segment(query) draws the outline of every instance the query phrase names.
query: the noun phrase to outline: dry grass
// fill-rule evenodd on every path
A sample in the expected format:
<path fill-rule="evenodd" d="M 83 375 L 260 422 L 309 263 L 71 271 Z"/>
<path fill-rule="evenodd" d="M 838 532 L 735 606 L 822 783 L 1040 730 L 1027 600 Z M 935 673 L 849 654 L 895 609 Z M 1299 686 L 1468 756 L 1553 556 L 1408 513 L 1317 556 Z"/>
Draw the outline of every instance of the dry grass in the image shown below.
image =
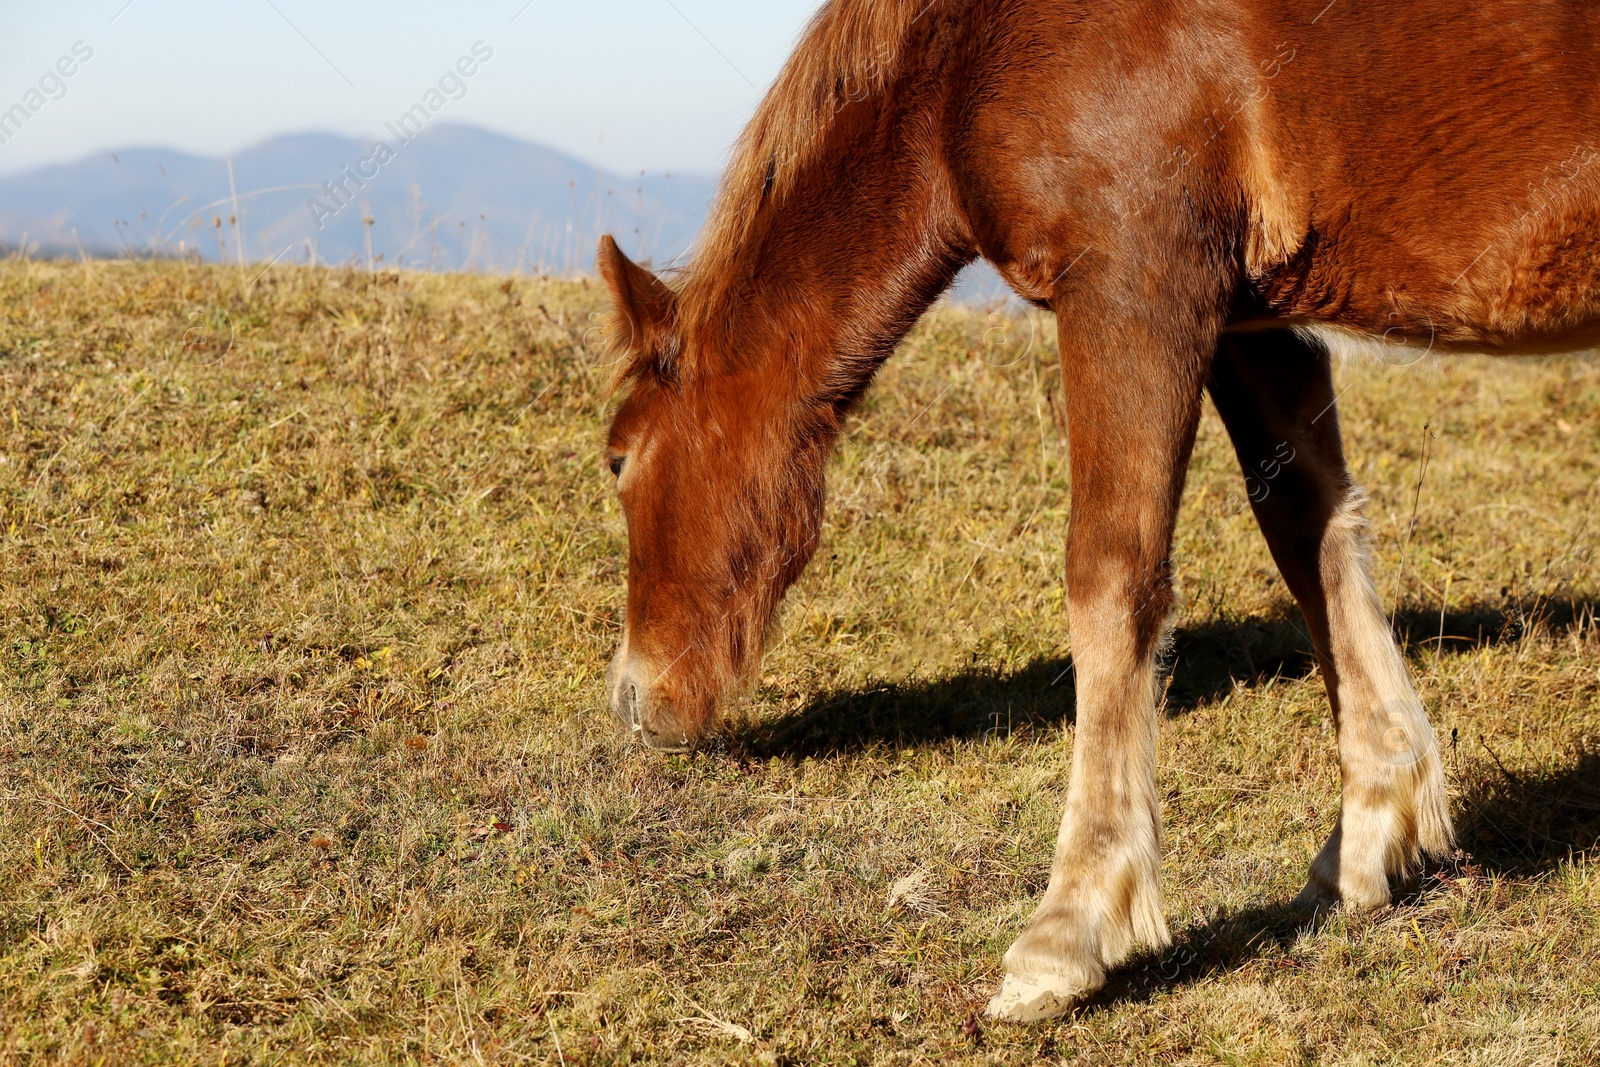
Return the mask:
<path fill-rule="evenodd" d="M 602 706 L 601 671 L 617 631 L 624 532 L 599 458 L 607 376 L 581 354 L 598 294 L 575 283 L 314 271 L 9 263 L 0 277 L 0 1062 L 660 1062 L 1593 1063 L 1600 1058 L 1600 878 L 1586 857 L 1600 839 L 1600 637 L 1595 628 L 1600 369 L 1585 361 L 1342 369 L 1346 431 L 1361 478 L 1372 488 L 1381 584 L 1444 742 L 1466 853 L 1386 915 L 1307 927 L 1285 908 L 1335 811 L 1336 765 L 1325 702 L 1295 616 L 1241 502 L 1239 478 L 1215 418 L 1203 427 L 1177 550 L 1185 599 L 1162 738 L 1171 954 L 1133 962 L 1078 1016 L 1049 1026 L 980 1028 L 970 1022 L 1044 879 L 1070 754 L 1071 686 L 1059 575 L 1067 504 L 1058 376 L 1047 340 L 954 310 L 932 315 L 889 368 L 841 449 L 824 547 L 792 601 L 746 718 L 716 751 L 669 759 L 622 747 Z"/>

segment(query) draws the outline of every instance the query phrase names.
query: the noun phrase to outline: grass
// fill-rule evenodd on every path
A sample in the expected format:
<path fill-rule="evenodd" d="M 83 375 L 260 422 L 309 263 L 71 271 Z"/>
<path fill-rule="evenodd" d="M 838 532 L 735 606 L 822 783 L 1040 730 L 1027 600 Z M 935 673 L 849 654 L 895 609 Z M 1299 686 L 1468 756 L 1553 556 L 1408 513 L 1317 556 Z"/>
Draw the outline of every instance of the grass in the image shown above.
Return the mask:
<path fill-rule="evenodd" d="M 1046 319 L 933 313 L 890 364 L 840 449 L 824 546 L 798 589 L 744 716 L 713 751 L 668 758 L 623 747 L 603 706 L 602 670 L 618 632 L 625 533 L 600 458 L 609 372 L 584 354 L 600 294 L 580 282 L 159 264 L 45 264 L 12 260 L 0 280 L 0 1063 L 1031 1063 L 1582 1064 L 1600 1060 L 1600 636 L 1595 625 L 1600 368 L 1585 360 L 1342 367 L 1344 423 L 1355 469 L 1372 491 L 1379 583 L 1443 742 L 1464 850 L 1381 916 L 1309 924 L 1286 908 L 1335 813 L 1337 772 L 1327 708 L 1298 620 L 1254 528 L 1221 426 L 1209 413 L 1196 451 L 1176 555 L 1184 595 L 1160 745 L 1171 953 L 1135 960 L 1073 1018 L 1034 1027 L 985 1026 L 973 1018 L 1044 881 L 1073 742 L 1060 572 L 1068 498 L 1059 381 Z"/>

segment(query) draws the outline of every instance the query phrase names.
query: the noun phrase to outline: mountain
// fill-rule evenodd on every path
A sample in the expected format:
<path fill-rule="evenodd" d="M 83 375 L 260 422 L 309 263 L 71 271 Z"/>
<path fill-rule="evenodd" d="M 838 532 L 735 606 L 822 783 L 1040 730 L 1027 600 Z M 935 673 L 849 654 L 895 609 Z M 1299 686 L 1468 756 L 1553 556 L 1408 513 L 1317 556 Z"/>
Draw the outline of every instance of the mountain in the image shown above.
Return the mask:
<path fill-rule="evenodd" d="M 706 215 L 716 179 L 694 174 L 615 175 L 553 150 L 473 127 L 442 124 L 415 132 L 386 130 L 381 143 L 315 132 L 277 137 L 238 153 L 229 161 L 152 148 L 128 148 L 0 179 L 0 246 L 27 246 L 43 254 L 197 255 L 210 260 L 237 258 L 241 242 L 245 259 L 367 263 L 370 249 L 372 261 L 418 268 L 566 273 L 589 268 L 598 235 L 614 231 L 630 252 L 661 265 L 684 252 Z"/>
<path fill-rule="evenodd" d="M 426 269 L 567 274 L 590 270 L 598 236 L 611 231 L 632 256 L 660 266 L 685 254 L 708 212 L 717 179 L 706 174 L 612 174 L 554 150 L 470 126 L 439 123 L 414 131 L 386 129 L 381 143 L 316 132 L 276 137 L 221 160 L 156 148 L 129 148 L 0 178 L 0 251 L 24 247 L 36 255 L 181 256 L 234 260 L 272 261 L 389 265 Z M 980 263 L 962 273 L 951 296 L 958 302 L 973 304 L 1013 299 L 1001 279 Z"/>

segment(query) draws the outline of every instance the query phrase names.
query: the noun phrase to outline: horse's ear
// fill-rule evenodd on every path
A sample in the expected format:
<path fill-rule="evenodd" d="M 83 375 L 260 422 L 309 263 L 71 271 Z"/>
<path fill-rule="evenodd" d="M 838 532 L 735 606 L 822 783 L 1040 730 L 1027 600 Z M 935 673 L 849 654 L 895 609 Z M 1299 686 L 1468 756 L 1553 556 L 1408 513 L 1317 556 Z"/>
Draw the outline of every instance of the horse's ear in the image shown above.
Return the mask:
<path fill-rule="evenodd" d="M 609 290 L 615 311 L 614 339 L 630 356 L 639 357 L 660 354 L 660 342 L 667 336 L 672 323 L 676 296 L 673 290 L 648 270 L 637 265 L 624 254 L 610 234 L 601 238 L 598 253 L 598 269 Z"/>

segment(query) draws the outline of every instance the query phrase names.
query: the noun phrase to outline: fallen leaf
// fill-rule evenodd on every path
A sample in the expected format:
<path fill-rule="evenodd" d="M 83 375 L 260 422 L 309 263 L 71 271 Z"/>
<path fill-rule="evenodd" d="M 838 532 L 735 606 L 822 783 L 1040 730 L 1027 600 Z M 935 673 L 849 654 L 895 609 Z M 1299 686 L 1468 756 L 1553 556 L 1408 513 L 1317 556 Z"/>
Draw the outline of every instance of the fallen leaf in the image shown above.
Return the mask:
<path fill-rule="evenodd" d="M 688 1024 L 732 1038 L 742 1044 L 751 1044 L 754 1040 L 754 1034 L 745 1027 L 713 1016 L 701 1009 L 702 1013 L 701 1017 L 681 1017 L 678 1022 Z"/>
<path fill-rule="evenodd" d="M 894 883 L 891 887 L 888 898 L 888 908 L 892 910 L 899 908 L 922 914 L 937 915 L 945 914 L 939 905 L 940 888 L 931 872 L 924 868 L 917 868 Z"/>

